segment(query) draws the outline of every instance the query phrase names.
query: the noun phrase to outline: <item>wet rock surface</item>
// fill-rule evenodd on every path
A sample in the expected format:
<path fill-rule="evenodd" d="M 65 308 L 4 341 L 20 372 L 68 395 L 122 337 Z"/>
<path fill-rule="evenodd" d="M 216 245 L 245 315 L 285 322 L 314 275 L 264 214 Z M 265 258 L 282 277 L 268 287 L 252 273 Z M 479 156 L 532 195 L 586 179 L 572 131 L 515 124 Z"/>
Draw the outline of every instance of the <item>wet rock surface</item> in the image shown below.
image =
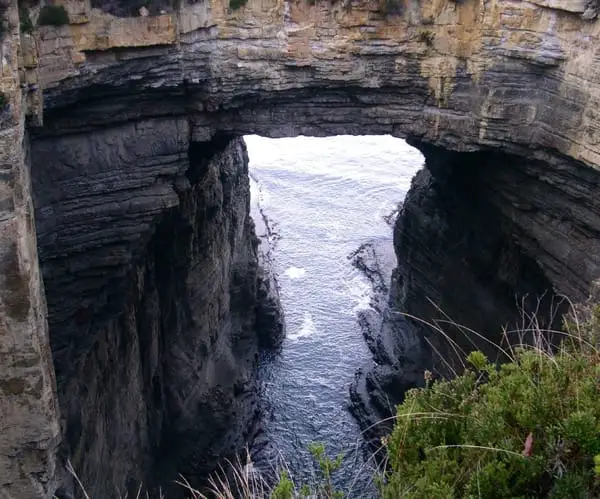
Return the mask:
<path fill-rule="evenodd" d="M 396 412 L 395 407 L 402 402 L 406 390 L 423 385 L 423 371 L 429 363 L 428 352 L 422 343 L 419 330 L 396 310 L 390 307 L 389 297 L 392 269 L 397 265 L 393 247 L 388 241 L 374 241 L 363 244 L 356 252 L 351 255 L 352 263 L 366 275 L 374 288 L 369 309 L 360 311 L 358 318 L 365 339 L 373 356 L 375 365 L 370 369 L 358 371 L 350 388 L 350 410 L 360 423 L 366 442 L 374 449 L 379 449 L 381 444 L 380 439 L 389 432 L 393 423 L 392 417 Z M 397 213 L 388 217 L 388 224 L 394 225 Z"/>

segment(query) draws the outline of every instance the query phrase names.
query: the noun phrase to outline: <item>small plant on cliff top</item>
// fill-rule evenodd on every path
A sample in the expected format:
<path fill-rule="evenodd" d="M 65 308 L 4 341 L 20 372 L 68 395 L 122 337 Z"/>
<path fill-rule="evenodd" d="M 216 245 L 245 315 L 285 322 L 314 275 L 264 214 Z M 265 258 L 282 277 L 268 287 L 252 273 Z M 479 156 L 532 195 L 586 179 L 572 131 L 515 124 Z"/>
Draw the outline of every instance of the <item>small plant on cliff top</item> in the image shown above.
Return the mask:
<path fill-rule="evenodd" d="M 295 495 L 295 487 L 293 481 L 289 478 L 289 474 L 286 469 L 280 473 L 278 481 L 272 491 L 269 499 L 293 499 Z"/>
<path fill-rule="evenodd" d="M 34 26 L 31 20 L 28 8 L 24 6 L 19 6 L 20 29 L 21 33 L 32 33 L 34 30 Z"/>
<path fill-rule="evenodd" d="M 398 410 L 394 430 L 387 440 L 390 468 L 381 487 L 383 498 L 388 499 L 407 497 L 416 499 L 465 497 L 502 498 L 526 497 L 577 498 L 600 497 L 600 355 L 597 341 L 600 330 L 600 309 L 591 307 L 592 313 L 584 320 L 571 320 L 562 334 L 565 338 L 556 352 L 538 347 L 521 347 L 511 350 L 511 361 L 496 367 L 480 352 L 473 352 L 466 358 L 470 367 L 461 375 L 447 381 L 435 381 L 423 389 L 410 390 Z"/>
<path fill-rule="evenodd" d="M 428 30 L 424 30 L 419 33 L 418 37 L 419 41 L 425 43 L 428 47 L 432 47 L 435 37 L 435 33 L 432 31 Z"/>
<path fill-rule="evenodd" d="M 319 469 L 320 475 L 320 479 L 316 486 L 315 494 L 310 494 L 327 499 L 335 499 L 343 497 L 343 493 L 336 490 L 333 484 L 333 476 L 340 468 L 342 464 L 343 455 L 339 455 L 333 459 L 328 456 L 326 452 L 325 447 L 322 443 L 311 443 L 308 448 Z"/>
<path fill-rule="evenodd" d="M 38 21 L 40 25 L 47 25 L 60 26 L 64 25 L 69 24 L 69 19 L 68 14 L 64 6 L 60 5 L 46 5 L 41 9 Z"/>
<path fill-rule="evenodd" d="M 232 10 L 237 10 L 241 8 L 243 6 L 247 4 L 248 0 L 230 0 L 229 3 L 229 8 Z"/>

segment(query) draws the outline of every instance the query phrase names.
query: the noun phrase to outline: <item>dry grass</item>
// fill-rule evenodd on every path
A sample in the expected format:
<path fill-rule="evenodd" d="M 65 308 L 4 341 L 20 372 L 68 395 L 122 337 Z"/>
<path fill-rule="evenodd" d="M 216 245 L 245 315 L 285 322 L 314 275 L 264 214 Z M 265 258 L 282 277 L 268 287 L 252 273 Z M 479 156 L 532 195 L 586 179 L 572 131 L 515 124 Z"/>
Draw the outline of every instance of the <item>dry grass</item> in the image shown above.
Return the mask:
<path fill-rule="evenodd" d="M 176 483 L 186 489 L 192 499 L 224 499 L 257 498 L 269 497 L 270 486 L 266 481 L 263 475 L 256 470 L 252 462 L 248 449 L 246 449 L 246 458 L 244 464 L 239 457 L 233 461 L 227 459 L 224 466 L 221 464 L 217 470 L 208 479 L 207 495 L 202 493 L 195 489 L 190 485 L 189 481 L 182 477 Z"/>

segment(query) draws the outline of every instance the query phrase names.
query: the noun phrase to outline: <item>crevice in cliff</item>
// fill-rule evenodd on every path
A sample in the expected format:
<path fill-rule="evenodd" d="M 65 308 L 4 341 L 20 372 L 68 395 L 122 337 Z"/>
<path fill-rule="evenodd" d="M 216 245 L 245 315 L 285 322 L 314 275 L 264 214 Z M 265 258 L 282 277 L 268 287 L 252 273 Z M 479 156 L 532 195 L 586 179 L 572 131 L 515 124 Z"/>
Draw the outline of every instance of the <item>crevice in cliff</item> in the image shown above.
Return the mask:
<path fill-rule="evenodd" d="M 223 152 L 229 143 L 235 138 L 229 134 L 223 133 L 217 133 L 212 137 L 210 141 L 191 141 L 189 147 L 188 154 L 190 162 L 190 167 L 186 172 L 187 178 L 194 184 L 201 180 L 204 175 L 208 172 L 210 161 L 215 154 Z"/>

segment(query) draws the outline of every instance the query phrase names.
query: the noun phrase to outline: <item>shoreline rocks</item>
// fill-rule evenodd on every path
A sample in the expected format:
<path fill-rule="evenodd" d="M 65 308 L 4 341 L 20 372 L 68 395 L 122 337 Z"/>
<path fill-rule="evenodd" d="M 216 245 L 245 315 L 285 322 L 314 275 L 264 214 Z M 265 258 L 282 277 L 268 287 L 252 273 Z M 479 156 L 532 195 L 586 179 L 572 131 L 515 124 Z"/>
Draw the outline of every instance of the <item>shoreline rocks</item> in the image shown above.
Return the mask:
<path fill-rule="evenodd" d="M 389 305 L 389 285 L 395 262 L 393 243 L 389 240 L 366 242 L 350 256 L 353 265 L 363 272 L 373 286 L 373 293 L 371 299 L 371 308 L 360 312 L 358 318 L 366 342 L 373 356 L 375 364 L 371 369 L 357 371 L 354 381 L 350 388 L 350 411 L 355 416 L 364 432 L 365 440 L 374 450 L 380 447 L 380 438 L 389 433 L 393 422 L 390 418 L 395 414 L 395 407 L 402 401 L 404 392 L 410 388 L 421 386 L 423 379 L 423 372 L 427 363 L 424 350 L 413 326 L 402 316 L 394 312 Z M 389 221 L 393 223 L 393 215 Z"/>

